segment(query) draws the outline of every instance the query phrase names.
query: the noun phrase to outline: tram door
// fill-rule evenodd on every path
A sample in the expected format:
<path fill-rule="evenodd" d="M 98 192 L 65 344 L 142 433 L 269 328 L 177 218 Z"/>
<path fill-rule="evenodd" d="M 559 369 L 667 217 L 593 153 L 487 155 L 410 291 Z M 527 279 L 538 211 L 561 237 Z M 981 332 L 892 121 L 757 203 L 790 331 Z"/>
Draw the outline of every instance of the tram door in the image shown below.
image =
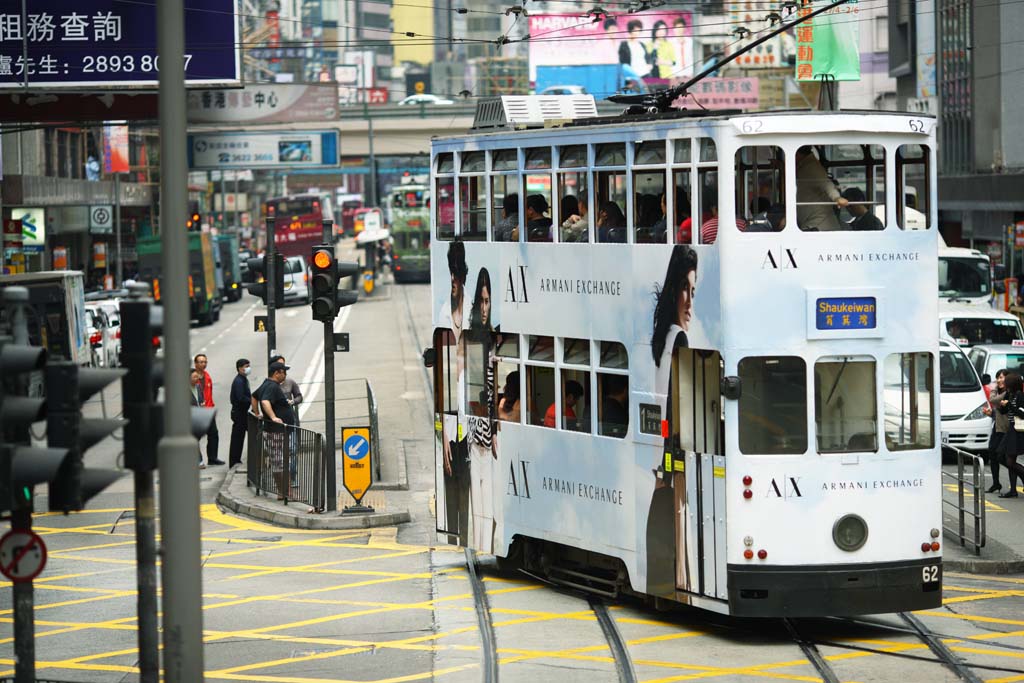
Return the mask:
<path fill-rule="evenodd" d="M 676 589 L 721 598 L 726 594 L 725 520 L 725 476 L 724 435 L 721 390 L 722 367 L 721 356 L 717 351 L 677 348 L 673 359 L 671 391 L 671 439 L 676 541 Z"/>
<path fill-rule="evenodd" d="M 467 545 L 469 525 L 469 479 L 468 447 L 464 426 L 461 421 L 459 408 L 464 390 L 465 349 L 464 340 L 458 339 L 450 329 L 436 329 L 434 336 L 435 361 L 434 368 L 435 486 L 435 506 L 436 528 L 438 532 L 447 534 L 449 544 Z"/>

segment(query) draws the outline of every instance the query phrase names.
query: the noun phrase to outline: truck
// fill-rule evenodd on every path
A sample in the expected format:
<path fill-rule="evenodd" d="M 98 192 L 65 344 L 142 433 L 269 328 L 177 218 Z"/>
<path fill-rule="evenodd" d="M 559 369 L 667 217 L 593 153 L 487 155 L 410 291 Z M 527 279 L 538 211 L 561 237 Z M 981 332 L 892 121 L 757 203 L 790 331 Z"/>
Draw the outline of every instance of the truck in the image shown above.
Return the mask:
<path fill-rule="evenodd" d="M 240 301 L 243 291 L 239 251 L 239 241 L 237 235 L 223 234 L 215 238 L 216 244 L 220 257 L 223 273 L 223 295 L 228 302 Z"/>
<path fill-rule="evenodd" d="M 200 325 L 210 325 L 219 319 L 222 306 L 222 295 L 217 285 L 213 238 L 208 232 L 189 232 L 188 237 L 189 269 L 188 280 L 188 289 L 190 301 L 191 318 L 197 320 Z M 137 242 L 137 249 L 139 260 L 139 279 L 151 284 L 154 301 L 160 302 L 160 285 L 163 277 L 162 268 L 162 246 L 160 237 L 142 237 Z"/>
<path fill-rule="evenodd" d="M 0 290 L 10 286 L 22 286 L 29 290 L 29 311 L 27 317 L 30 344 L 45 347 L 51 358 L 69 360 L 81 366 L 90 365 L 92 358 L 92 351 L 87 332 L 84 279 L 82 273 L 77 271 L 46 271 L 0 276 Z M 4 319 L 7 312 L 0 310 L 0 320 Z"/>
<path fill-rule="evenodd" d="M 938 291 L 941 300 L 966 304 L 991 306 L 993 299 L 993 286 L 990 260 L 987 255 L 976 249 L 947 246 L 940 233 L 938 256 Z"/>

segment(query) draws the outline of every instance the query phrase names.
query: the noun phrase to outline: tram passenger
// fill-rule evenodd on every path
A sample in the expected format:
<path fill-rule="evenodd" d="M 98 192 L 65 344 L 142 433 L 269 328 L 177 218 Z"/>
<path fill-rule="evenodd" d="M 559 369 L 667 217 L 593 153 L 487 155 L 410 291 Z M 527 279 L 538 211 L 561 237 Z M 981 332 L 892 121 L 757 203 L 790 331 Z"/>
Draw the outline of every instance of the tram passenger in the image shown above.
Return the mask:
<path fill-rule="evenodd" d="M 571 194 L 567 194 L 561 198 L 559 207 L 560 211 L 560 224 L 564 225 L 573 215 L 577 215 L 579 211 L 577 196 Z"/>
<path fill-rule="evenodd" d="M 872 205 L 867 204 L 864 192 L 859 187 L 849 187 L 841 194 L 848 202 L 847 208 L 853 219 L 848 224 L 851 230 L 858 231 L 882 230 L 884 226 L 874 213 Z"/>
<path fill-rule="evenodd" d="M 577 416 L 574 409 L 584 394 L 583 387 L 576 381 L 571 380 L 566 383 L 563 414 L 567 422 L 576 420 Z M 556 421 L 556 405 L 553 401 L 546 411 L 543 423 L 545 427 L 554 428 Z"/>
<path fill-rule="evenodd" d="M 1024 418 L 1024 388 L 1020 374 L 1009 372 L 1004 378 L 1004 385 L 1008 396 L 1000 401 L 999 410 L 1009 417 L 1009 422 L 1006 434 L 999 447 L 999 452 L 1005 457 L 1004 462 L 1009 474 L 1009 489 L 1004 493 L 999 494 L 999 498 L 1018 498 L 1017 485 L 1018 478 L 1024 479 L 1024 467 L 1017 462 L 1017 458 L 1024 453 L 1024 431 L 1017 432 L 1015 425 Z"/>
<path fill-rule="evenodd" d="M 797 223 L 801 230 L 835 231 L 841 229 L 836 212 L 830 204 L 843 209 L 850 201 L 843 197 L 810 146 L 803 146 L 796 151 L 797 215 Z"/>
<path fill-rule="evenodd" d="M 597 220 L 598 236 L 600 243 L 624 243 L 626 239 L 625 231 L 626 225 L 626 218 L 618 204 L 612 201 L 608 201 L 602 204 Z"/>
<path fill-rule="evenodd" d="M 562 224 L 563 231 L 561 241 L 564 242 L 585 242 L 589 241 L 589 214 L 586 194 L 582 193 L 577 199 L 577 211 L 569 216 Z"/>
<path fill-rule="evenodd" d="M 542 194 L 532 194 L 526 197 L 526 225 L 528 241 L 537 242 L 543 242 L 552 241 L 551 233 L 552 219 L 544 215 L 548 213 L 550 208 L 546 199 Z"/>
<path fill-rule="evenodd" d="M 519 219 L 518 206 L 519 198 L 518 193 L 509 193 L 503 198 L 502 211 L 502 217 L 495 226 L 494 231 L 494 237 L 495 241 L 514 241 L 518 240 L 518 227 Z"/>
<path fill-rule="evenodd" d="M 717 187 L 708 187 L 704 189 L 703 198 L 703 209 L 707 217 L 702 224 L 700 234 L 702 244 L 712 244 L 717 240 L 718 224 L 718 206 Z M 746 228 L 746 221 L 740 218 L 736 218 L 736 227 L 743 232 Z"/>
<path fill-rule="evenodd" d="M 663 242 L 665 210 L 664 197 L 663 193 L 659 201 L 658 195 L 648 194 L 641 194 L 636 197 L 637 204 L 636 229 L 636 241 L 640 243 L 650 243 L 659 241 L 658 237 L 660 233 Z M 661 227 L 659 232 L 659 223 Z"/>
<path fill-rule="evenodd" d="M 624 437 L 628 428 L 628 377 L 621 375 L 603 375 L 603 394 L 601 402 L 601 409 L 600 434 L 608 436 Z"/>
<path fill-rule="evenodd" d="M 519 371 L 515 370 L 508 373 L 506 377 L 501 399 L 498 404 L 498 416 L 500 420 L 519 423 L 520 421 L 520 396 Z"/>
<path fill-rule="evenodd" d="M 689 244 L 692 239 L 692 229 L 693 221 L 690 209 L 690 198 L 684 187 L 679 186 L 675 186 L 675 202 L 674 207 L 675 217 L 678 222 L 678 227 L 676 233 L 676 244 Z"/>

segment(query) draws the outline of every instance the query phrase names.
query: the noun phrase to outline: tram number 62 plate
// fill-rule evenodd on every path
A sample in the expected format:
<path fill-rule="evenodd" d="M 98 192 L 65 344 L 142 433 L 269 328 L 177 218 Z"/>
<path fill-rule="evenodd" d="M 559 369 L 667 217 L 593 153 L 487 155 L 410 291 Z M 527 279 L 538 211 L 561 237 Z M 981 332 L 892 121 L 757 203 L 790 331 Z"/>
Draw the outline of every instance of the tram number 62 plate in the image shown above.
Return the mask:
<path fill-rule="evenodd" d="M 923 583 L 934 583 L 939 581 L 939 565 L 932 565 L 922 567 L 922 579 Z"/>

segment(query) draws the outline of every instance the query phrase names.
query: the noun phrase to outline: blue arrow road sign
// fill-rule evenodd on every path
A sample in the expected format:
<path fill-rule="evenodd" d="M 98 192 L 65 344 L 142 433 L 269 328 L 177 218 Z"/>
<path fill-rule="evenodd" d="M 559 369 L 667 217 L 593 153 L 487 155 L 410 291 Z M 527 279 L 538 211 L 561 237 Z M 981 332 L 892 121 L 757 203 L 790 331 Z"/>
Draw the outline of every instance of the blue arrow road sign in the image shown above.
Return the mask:
<path fill-rule="evenodd" d="M 349 437 L 343 444 L 343 448 L 346 456 L 353 460 L 360 460 L 368 454 L 369 450 L 369 441 L 361 435 L 355 434 Z"/>

